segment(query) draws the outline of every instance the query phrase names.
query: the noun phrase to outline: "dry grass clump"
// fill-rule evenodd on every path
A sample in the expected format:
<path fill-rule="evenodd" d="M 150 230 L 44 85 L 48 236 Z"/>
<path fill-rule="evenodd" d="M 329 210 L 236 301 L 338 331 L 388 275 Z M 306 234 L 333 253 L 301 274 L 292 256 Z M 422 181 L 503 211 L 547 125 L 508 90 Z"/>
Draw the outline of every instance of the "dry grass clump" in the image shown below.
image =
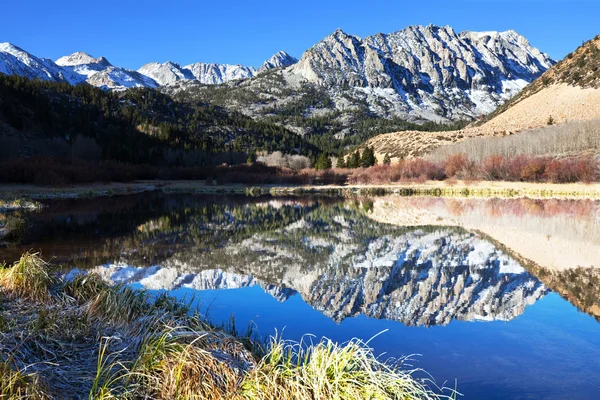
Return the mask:
<path fill-rule="evenodd" d="M 48 271 L 48 265 L 45 261 L 41 259 L 37 253 L 26 253 L 15 263 L 12 268 L 8 268 L 0 266 L 0 286 L 4 288 L 9 294 L 24 299 L 35 301 L 46 302 L 50 300 L 50 288 L 55 281 Z"/>
<path fill-rule="evenodd" d="M 327 340 L 312 345 L 292 344 L 275 339 L 265 349 L 248 339 L 242 339 L 210 325 L 198 315 L 191 313 L 188 306 L 164 294 L 154 299 L 144 292 L 121 286 L 111 286 L 95 275 L 81 275 L 68 282 L 50 277 L 47 264 L 36 254 L 26 253 L 13 267 L 3 269 L 0 275 L 0 296 L 4 293 L 9 295 L 1 299 L 0 318 L 7 320 L 0 325 L 0 399 L 47 399 L 74 398 L 105 399 L 247 399 L 251 398 L 314 399 L 435 399 L 442 398 L 400 368 L 379 362 L 365 344 L 357 340 L 341 346 Z"/>
<path fill-rule="evenodd" d="M 1 352 L 0 355 L 0 399 L 25 399 L 40 400 L 49 398 L 43 389 L 36 374 L 28 374 L 15 369 L 14 368 L 9 361 L 5 361 Z"/>
<path fill-rule="evenodd" d="M 326 339 L 315 344 L 305 345 L 301 343 L 287 342 L 274 337 L 270 344 L 268 353 L 242 383 L 244 397 L 250 399 L 426 399 L 442 398 L 411 376 L 412 372 L 406 372 L 378 361 L 367 344 L 357 339 L 341 345 Z"/>
<path fill-rule="evenodd" d="M 147 294 L 142 291 L 137 291 L 123 285 L 117 285 L 111 286 L 96 275 L 80 275 L 75 277 L 72 281 L 65 283 L 64 289 L 64 293 L 72 297 L 83 304 L 82 308 L 86 313 L 88 317 L 98 320 L 109 321 L 116 324 L 126 325 L 149 312 L 151 308 Z"/>
<path fill-rule="evenodd" d="M 221 331 L 192 329 L 189 324 L 180 326 L 163 325 L 158 330 L 147 335 L 141 344 L 136 361 L 129 371 L 133 380 L 145 393 L 153 398 L 167 399 L 178 398 L 223 398 L 235 396 L 246 372 L 254 363 L 253 358 L 238 340 Z"/>

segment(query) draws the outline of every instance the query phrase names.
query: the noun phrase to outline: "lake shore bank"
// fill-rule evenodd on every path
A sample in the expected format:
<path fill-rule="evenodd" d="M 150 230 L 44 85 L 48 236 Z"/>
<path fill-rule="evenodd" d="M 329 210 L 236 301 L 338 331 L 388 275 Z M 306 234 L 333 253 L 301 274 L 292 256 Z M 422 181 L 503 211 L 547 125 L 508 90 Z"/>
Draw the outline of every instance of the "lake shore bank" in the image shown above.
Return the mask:
<path fill-rule="evenodd" d="M 157 180 L 155 181 L 138 181 L 127 183 L 105 183 L 73 185 L 53 187 L 17 184 L 0 184 L 0 209 L 6 210 L 23 208 L 23 204 L 32 207 L 31 203 L 14 203 L 14 201 L 23 199 L 38 200 L 60 198 L 86 198 L 132 194 L 149 192 L 215 194 L 276 195 L 302 195 L 309 194 L 341 196 L 341 197 L 381 195 L 451 197 L 510 198 L 524 197 L 538 199 L 600 199 L 600 183 L 586 184 L 581 183 L 563 184 L 495 181 L 461 182 L 435 181 L 398 183 L 386 185 L 328 185 L 240 184 L 207 185 L 205 181 L 165 181 Z"/>

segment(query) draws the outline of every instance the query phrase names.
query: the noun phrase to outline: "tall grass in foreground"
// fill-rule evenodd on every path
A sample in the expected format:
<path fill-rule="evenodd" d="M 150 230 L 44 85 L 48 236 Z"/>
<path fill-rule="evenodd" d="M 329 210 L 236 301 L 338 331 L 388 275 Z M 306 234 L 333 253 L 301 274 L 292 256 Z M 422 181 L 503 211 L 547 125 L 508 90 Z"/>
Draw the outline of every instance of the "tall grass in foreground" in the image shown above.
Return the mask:
<path fill-rule="evenodd" d="M 42 388 L 37 375 L 35 374 L 28 374 L 14 369 L 9 360 L 3 360 L 2 354 L 0 352 L 0 399 L 46 399 L 47 395 Z"/>
<path fill-rule="evenodd" d="M 252 370 L 242 384 L 242 395 L 249 399 L 382 399 L 423 399 L 440 398 L 432 390 L 412 377 L 413 371 L 404 371 L 379 361 L 373 354 L 367 344 L 358 339 L 354 339 L 343 345 L 324 339 L 315 344 L 306 345 L 302 343 L 288 342 L 274 337 L 270 343 L 268 351 L 256 368 Z"/>
<path fill-rule="evenodd" d="M 36 254 L 27 253 L 11 267 L 0 270 L 0 317 L 11 319 L 0 329 L 0 399 L 56 399 L 65 398 L 114 399 L 293 399 L 439 399 L 445 397 L 429 389 L 425 383 L 414 378 L 412 372 L 377 360 L 368 345 L 357 339 L 342 345 L 326 340 L 313 344 L 291 343 L 275 338 L 264 348 L 249 340 L 243 340 L 209 324 L 197 314 L 192 313 L 187 306 L 168 296 L 152 298 L 145 293 L 121 286 L 110 286 L 95 275 L 81 275 L 68 282 L 53 278 L 48 271 L 48 265 Z"/>
<path fill-rule="evenodd" d="M 0 268 L 0 286 L 11 292 L 21 298 L 38 301 L 48 301 L 50 298 L 50 287 L 55 281 L 48 271 L 48 265 L 45 261 L 41 259 L 37 253 L 26 253 L 15 263 L 12 268 Z"/>

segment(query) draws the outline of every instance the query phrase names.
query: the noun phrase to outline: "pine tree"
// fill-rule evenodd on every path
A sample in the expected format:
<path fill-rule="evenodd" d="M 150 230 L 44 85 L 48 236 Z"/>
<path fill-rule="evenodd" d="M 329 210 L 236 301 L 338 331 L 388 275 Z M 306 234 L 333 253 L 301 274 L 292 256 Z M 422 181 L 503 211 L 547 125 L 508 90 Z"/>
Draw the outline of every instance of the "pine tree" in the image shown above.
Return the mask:
<path fill-rule="evenodd" d="M 383 160 L 383 164 L 386 165 L 390 165 L 391 163 L 391 157 L 390 159 L 389 154 L 386 153 L 384 158 Z"/>
<path fill-rule="evenodd" d="M 356 152 L 351 155 L 347 163 L 347 167 L 350 168 L 358 168 L 360 164 L 360 154 L 358 150 Z"/>
<path fill-rule="evenodd" d="M 323 170 L 330 169 L 332 166 L 331 160 L 327 154 L 325 153 L 321 153 L 318 158 L 315 165 L 315 169 L 318 170 Z"/>
<path fill-rule="evenodd" d="M 360 166 L 366 168 L 370 167 L 374 165 L 375 165 L 376 161 L 373 148 L 368 146 L 363 150 L 362 155 L 360 161 Z"/>
<path fill-rule="evenodd" d="M 345 158 L 342 154 L 342 156 L 338 157 L 336 164 L 336 168 L 342 169 L 347 167 L 346 166 Z"/>

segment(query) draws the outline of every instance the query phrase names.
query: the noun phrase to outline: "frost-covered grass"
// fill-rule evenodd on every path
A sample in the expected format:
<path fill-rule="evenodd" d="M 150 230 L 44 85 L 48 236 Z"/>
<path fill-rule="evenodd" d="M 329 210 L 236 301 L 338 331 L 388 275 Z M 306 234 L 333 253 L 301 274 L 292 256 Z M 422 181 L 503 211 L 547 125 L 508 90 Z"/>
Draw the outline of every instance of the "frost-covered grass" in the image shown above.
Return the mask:
<path fill-rule="evenodd" d="M 194 398 L 231 399 L 436 399 L 445 398 L 399 366 L 380 362 L 365 343 L 355 339 L 342 345 L 326 340 L 306 345 L 274 339 L 266 346 L 260 346 L 251 340 L 240 338 L 212 326 L 182 303 L 166 295 L 152 298 L 145 293 L 122 286 L 110 286 L 95 275 L 80 275 L 70 281 L 54 278 L 48 271 L 49 266 L 36 254 L 27 253 L 11 267 L 0 266 L 0 399 L 121 398 L 190 399 Z"/>

